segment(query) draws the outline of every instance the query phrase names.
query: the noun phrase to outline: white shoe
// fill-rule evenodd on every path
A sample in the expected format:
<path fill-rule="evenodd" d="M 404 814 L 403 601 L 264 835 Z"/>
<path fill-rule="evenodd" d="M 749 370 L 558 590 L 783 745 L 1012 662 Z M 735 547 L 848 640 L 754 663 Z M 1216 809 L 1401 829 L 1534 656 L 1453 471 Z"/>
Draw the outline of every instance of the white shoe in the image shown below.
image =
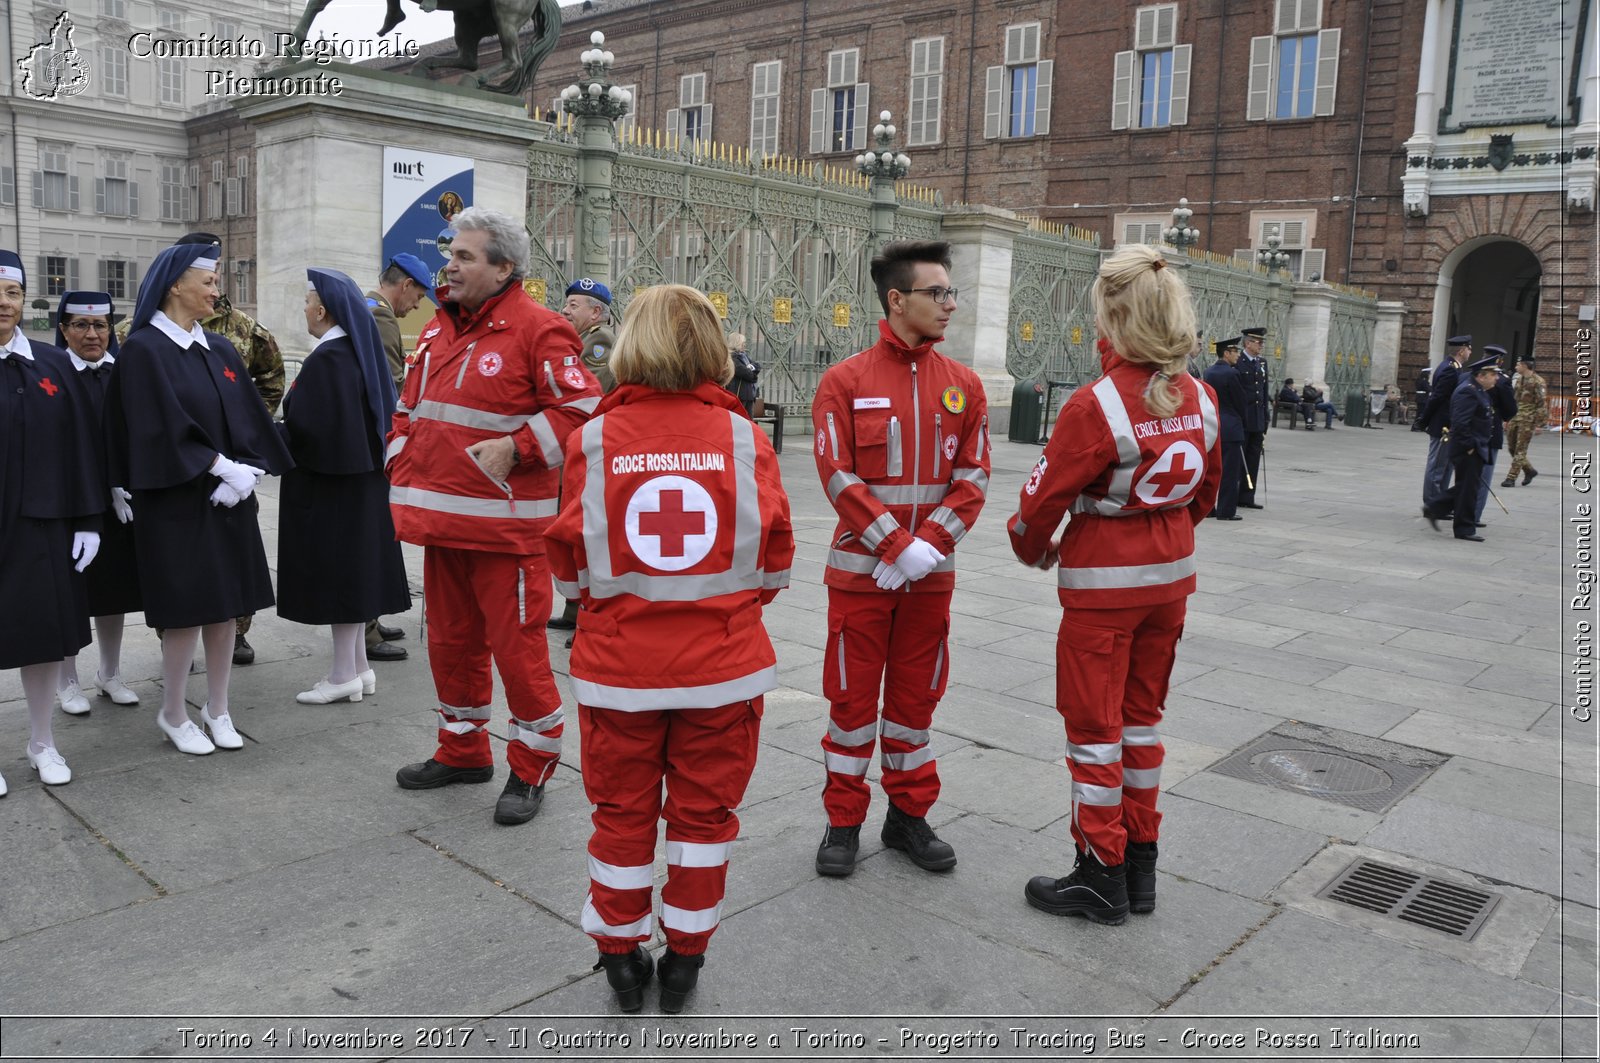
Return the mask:
<path fill-rule="evenodd" d="M 175 727 L 168 725 L 158 713 L 157 724 L 170 741 L 182 752 L 195 755 L 206 755 L 215 751 L 215 746 L 192 720 L 186 716 L 182 724 Z"/>
<path fill-rule="evenodd" d="M 3 776 L 0 776 L 0 797 L 4 797 L 8 791 L 8 788 Z"/>
<path fill-rule="evenodd" d="M 58 700 L 63 711 L 70 715 L 85 715 L 90 713 L 91 707 L 76 681 L 71 681 L 58 690 Z"/>
<path fill-rule="evenodd" d="M 209 733 L 211 740 L 217 748 L 234 750 L 243 748 L 244 741 L 232 724 L 231 717 L 226 711 L 219 717 L 213 718 L 209 712 L 209 705 L 202 709 L 201 717 L 205 728 Z"/>
<path fill-rule="evenodd" d="M 26 752 L 30 764 L 39 775 L 42 783 L 54 786 L 69 783 L 72 777 L 72 773 L 61 754 L 52 746 L 45 747 L 38 753 L 33 752 L 30 745 Z"/>
<path fill-rule="evenodd" d="M 96 678 L 96 684 L 100 690 L 101 696 L 108 697 L 114 704 L 126 706 L 137 705 L 139 701 L 139 696 L 121 680 L 120 675 L 114 674 L 108 678 L 103 678 L 97 671 Z"/>
<path fill-rule="evenodd" d="M 302 704 L 328 704 L 347 699 L 352 702 L 360 702 L 366 689 L 366 679 L 361 674 L 346 683 L 335 684 L 323 679 L 316 682 L 311 690 L 298 693 L 295 700 Z M 375 686 L 375 676 L 373 682 Z"/>
<path fill-rule="evenodd" d="M 360 677 L 362 684 L 362 695 L 368 695 L 375 694 L 376 688 L 376 676 L 375 671 L 370 668 L 360 673 Z"/>

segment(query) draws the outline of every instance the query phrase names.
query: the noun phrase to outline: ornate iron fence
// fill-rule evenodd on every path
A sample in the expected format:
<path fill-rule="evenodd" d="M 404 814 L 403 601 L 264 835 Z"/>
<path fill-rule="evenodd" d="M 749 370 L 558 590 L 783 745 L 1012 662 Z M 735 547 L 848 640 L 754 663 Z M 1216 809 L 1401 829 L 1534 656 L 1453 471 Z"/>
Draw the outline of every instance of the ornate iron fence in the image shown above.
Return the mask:
<path fill-rule="evenodd" d="M 1210 364 L 1213 342 L 1238 335 L 1246 327 L 1264 327 L 1266 334 L 1262 355 L 1268 366 L 1272 394 L 1276 395 L 1284 375 L 1284 358 L 1287 341 L 1289 312 L 1292 304 L 1292 284 L 1283 272 L 1271 272 L 1215 253 L 1190 251 L 1185 276 L 1194 298 L 1198 328 L 1203 335 L 1200 368 Z"/>
<path fill-rule="evenodd" d="M 1035 220 L 1014 240 L 1008 317 L 1006 367 L 1014 378 L 1025 381 L 1051 380 L 1084 383 L 1099 375 L 1089 291 L 1100 261 L 1099 235 Z"/>
<path fill-rule="evenodd" d="M 1342 409 L 1351 391 L 1359 392 L 1364 403 L 1370 386 L 1372 348 L 1377 318 L 1376 295 L 1356 289 L 1333 285 L 1335 289 L 1329 323 L 1328 344 L 1323 371 L 1329 400 Z"/>

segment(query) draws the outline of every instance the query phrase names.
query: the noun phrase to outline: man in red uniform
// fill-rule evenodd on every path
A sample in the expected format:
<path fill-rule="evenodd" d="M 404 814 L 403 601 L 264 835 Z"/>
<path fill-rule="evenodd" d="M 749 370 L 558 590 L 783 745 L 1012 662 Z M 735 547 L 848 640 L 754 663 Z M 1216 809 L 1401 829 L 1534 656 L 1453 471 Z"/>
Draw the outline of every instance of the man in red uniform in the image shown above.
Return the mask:
<path fill-rule="evenodd" d="M 425 546 L 424 582 L 429 650 L 439 704 L 439 747 L 431 759 L 401 768 L 396 777 L 401 788 L 423 789 L 492 779 L 493 758 L 486 730 L 492 693 L 491 656 L 502 678 L 511 715 L 508 751 L 510 774 L 493 816 L 501 824 L 525 823 L 539 810 L 543 787 L 558 762 L 564 720 L 543 633 L 552 598 L 542 533 L 555 515 L 565 437 L 590 417 L 601 398 L 598 382 L 582 367 L 577 334 L 561 316 L 535 303 L 521 287 L 529 243 L 522 222 L 499 212 L 472 207 L 457 215 L 438 313 L 419 336 L 393 423 L 388 452 L 391 503 L 398 538 Z"/>
<path fill-rule="evenodd" d="M 975 373 L 933 349 L 958 303 L 949 278 L 949 244 L 932 241 L 887 244 L 871 264 L 872 274 L 884 312 L 878 344 L 832 367 L 822 378 L 813 405 L 818 472 L 839 518 L 827 562 L 829 639 L 824 660 L 824 691 L 831 704 L 828 730 L 822 741 L 827 775 L 823 798 L 829 824 L 815 861 L 819 874 L 844 877 L 852 872 L 871 795 L 865 778 L 875 743 L 881 735 L 882 784 L 890 803 L 881 839 L 927 870 L 947 870 L 957 863 L 952 847 L 938 839 L 924 818 L 940 792 L 928 728 L 948 678 L 949 605 L 955 581 L 954 549 L 983 509 L 989 476 L 989 447 L 985 393 Z"/>

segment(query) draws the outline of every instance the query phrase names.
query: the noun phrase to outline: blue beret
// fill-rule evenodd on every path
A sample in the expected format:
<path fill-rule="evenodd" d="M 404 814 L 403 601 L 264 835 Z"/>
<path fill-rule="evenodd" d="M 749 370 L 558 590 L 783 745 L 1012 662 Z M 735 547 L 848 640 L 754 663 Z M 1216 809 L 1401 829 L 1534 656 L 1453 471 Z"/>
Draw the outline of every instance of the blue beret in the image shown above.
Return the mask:
<path fill-rule="evenodd" d="M 399 267 L 414 281 L 423 288 L 428 298 L 436 303 L 434 279 L 424 262 L 416 256 L 408 253 L 400 253 L 390 258 L 390 265 Z"/>
<path fill-rule="evenodd" d="M 570 296 L 576 294 L 588 296 L 596 299 L 609 306 L 611 302 L 611 294 L 608 288 L 603 284 L 590 278 L 585 277 L 574 281 L 566 290 L 565 295 Z"/>

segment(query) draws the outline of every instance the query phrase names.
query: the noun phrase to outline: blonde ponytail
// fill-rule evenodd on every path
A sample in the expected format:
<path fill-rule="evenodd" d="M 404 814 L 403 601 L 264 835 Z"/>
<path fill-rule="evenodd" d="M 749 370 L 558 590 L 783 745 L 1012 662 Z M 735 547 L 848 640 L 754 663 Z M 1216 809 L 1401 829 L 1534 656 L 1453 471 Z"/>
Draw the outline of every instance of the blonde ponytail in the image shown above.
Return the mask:
<path fill-rule="evenodd" d="M 1183 372 L 1196 345 L 1196 319 L 1189 288 L 1177 271 L 1169 268 L 1161 252 L 1149 245 L 1130 245 L 1118 249 L 1103 261 L 1091 291 L 1098 329 L 1122 359 L 1133 364 L 1150 365 L 1154 370 L 1143 396 L 1146 410 L 1156 417 L 1170 417 L 1180 408 L 1184 394 L 1176 378 Z"/>

